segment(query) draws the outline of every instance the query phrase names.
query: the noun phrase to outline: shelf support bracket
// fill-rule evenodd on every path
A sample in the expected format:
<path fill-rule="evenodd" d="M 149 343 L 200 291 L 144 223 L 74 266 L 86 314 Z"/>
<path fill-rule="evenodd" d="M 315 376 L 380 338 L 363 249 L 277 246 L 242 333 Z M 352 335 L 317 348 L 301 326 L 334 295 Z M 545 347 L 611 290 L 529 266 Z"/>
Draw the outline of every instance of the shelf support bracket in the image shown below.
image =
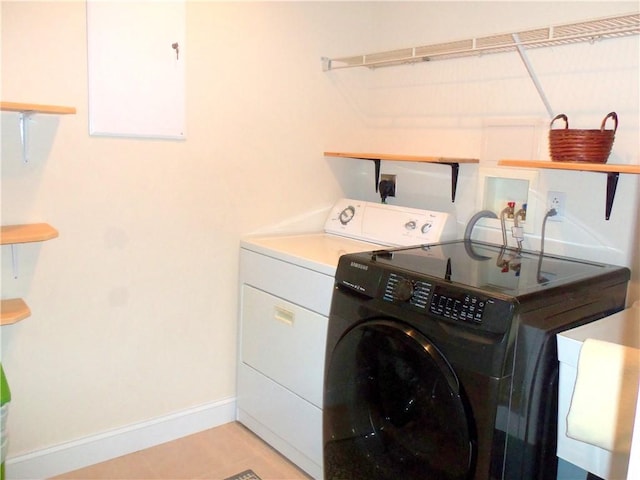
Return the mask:
<path fill-rule="evenodd" d="M 606 209 L 605 214 L 606 220 L 609 220 L 611 213 L 614 200 L 619 177 L 618 172 L 607 172 L 607 179 L 606 202 Z"/>
<path fill-rule="evenodd" d="M 531 79 L 545 107 L 550 118 L 552 118 L 555 116 L 550 104 L 530 62 L 529 61 L 527 54 L 520 41 L 519 35 L 513 32 L 512 37 L 514 41 L 518 52 L 521 59 L 524 64 Z"/>
<path fill-rule="evenodd" d="M 16 244 L 11 244 L 12 271 L 15 280 L 16 279 L 18 278 L 18 266 L 19 268 L 18 261 L 18 245 Z"/>
<path fill-rule="evenodd" d="M 369 158 L 353 157 L 351 158 L 355 158 L 359 160 L 370 160 L 374 162 L 375 173 L 374 174 L 374 181 L 375 183 L 374 187 L 376 192 L 378 192 L 378 186 L 380 177 L 381 165 L 381 159 Z"/>
<path fill-rule="evenodd" d="M 455 203 L 456 196 L 457 186 L 459 171 L 459 163 L 446 163 L 451 166 L 451 195 L 452 203 Z"/>
<path fill-rule="evenodd" d="M 32 112 L 21 112 L 19 116 L 19 121 L 22 151 L 23 162 L 28 164 L 29 158 L 29 123 L 33 114 Z"/>

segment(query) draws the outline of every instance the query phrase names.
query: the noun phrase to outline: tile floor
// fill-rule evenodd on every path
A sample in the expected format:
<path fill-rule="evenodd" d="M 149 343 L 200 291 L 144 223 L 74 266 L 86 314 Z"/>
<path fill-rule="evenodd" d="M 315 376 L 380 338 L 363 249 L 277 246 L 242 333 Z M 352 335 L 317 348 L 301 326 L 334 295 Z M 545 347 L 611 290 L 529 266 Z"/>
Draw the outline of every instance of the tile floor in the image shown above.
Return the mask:
<path fill-rule="evenodd" d="M 137 452 L 55 477 L 55 480 L 126 480 L 159 479 L 175 480 L 188 479 L 224 479 L 249 469 L 253 470 L 262 480 L 309 480 L 309 477 L 241 424 L 233 422 L 148 449 Z"/>

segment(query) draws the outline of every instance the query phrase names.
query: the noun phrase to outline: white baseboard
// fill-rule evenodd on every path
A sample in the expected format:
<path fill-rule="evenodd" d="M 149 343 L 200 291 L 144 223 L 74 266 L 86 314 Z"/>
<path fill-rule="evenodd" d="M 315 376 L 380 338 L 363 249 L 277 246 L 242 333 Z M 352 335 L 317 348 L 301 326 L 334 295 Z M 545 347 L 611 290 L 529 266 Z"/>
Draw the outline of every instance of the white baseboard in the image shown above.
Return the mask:
<path fill-rule="evenodd" d="M 105 432 L 15 457 L 9 457 L 6 461 L 6 480 L 25 480 L 44 479 L 111 459 L 170 441 L 236 420 L 236 398 L 230 398 L 174 413 L 161 417 Z"/>

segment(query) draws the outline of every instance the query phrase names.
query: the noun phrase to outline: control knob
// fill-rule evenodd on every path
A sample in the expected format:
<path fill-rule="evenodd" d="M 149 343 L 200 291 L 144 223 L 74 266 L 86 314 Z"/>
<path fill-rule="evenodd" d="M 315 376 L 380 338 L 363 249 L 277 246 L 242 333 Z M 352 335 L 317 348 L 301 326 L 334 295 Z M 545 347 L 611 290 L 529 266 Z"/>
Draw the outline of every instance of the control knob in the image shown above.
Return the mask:
<path fill-rule="evenodd" d="M 402 279 L 397 283 L 395 290 L 395 297 L 400 301 L 406 301 L 410 300 L 413 296 L 414 290 L 414 285 L 410 280 Z"/>
<path fill-rule="evenodd" d="M 415 229 L 417 226 L 417 224 L 415 220 L 411 220 L 407 222 L 406 222 L 404 226 L 405 226 L 405 229 L 410 230 L 415 230 Z"/>
<path fill-rule="evenodd" d="M 421 232 L 424 234 L 428 233 L 431 229 L 433 225 L 431 222 L 426 222 L 421 228 Z"/>
<path fill-rule="evenodd" d="M 355 215 L 355 209 L 353 206 L 349 205 L 340 212 L 339 216 L 339 220 L 342 225 L 346 225 L 352 220 Z"/>

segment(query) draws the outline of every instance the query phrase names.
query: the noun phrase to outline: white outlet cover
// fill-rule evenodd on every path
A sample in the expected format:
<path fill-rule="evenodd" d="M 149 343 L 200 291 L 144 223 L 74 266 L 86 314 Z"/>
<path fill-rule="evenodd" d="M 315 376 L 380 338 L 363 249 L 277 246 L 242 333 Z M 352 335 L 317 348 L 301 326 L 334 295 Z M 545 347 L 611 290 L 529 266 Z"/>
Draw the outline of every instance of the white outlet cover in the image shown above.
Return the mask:
<path fill-rule="evenodd" d="M 545 214 L 552 208 L 556 208 L 557 214 L 548 218 L 549 221 L 553 221 L 560 222 L 564 220 L 566 213 L 566 192 L 549 191 L 547 195 L 547 202 Z M 554 206 L 555 203 L 559 203 L 557 207 Z"/>

